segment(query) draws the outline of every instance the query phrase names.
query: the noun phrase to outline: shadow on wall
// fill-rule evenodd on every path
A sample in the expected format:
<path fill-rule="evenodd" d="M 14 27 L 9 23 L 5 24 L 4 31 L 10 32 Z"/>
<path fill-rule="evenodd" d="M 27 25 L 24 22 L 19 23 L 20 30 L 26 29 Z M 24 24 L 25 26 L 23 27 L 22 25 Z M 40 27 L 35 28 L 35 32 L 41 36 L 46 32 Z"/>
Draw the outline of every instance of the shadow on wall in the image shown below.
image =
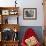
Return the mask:
<path fill-rule="evenodd" d="M 21 26 L 20 28 L 19 37 L 20 43 L 22 39 L 25 32 L 28 28 L 32 28 L 36 33 L 40 42 L 43 43 L 43 31 L 41 26 Z"/>

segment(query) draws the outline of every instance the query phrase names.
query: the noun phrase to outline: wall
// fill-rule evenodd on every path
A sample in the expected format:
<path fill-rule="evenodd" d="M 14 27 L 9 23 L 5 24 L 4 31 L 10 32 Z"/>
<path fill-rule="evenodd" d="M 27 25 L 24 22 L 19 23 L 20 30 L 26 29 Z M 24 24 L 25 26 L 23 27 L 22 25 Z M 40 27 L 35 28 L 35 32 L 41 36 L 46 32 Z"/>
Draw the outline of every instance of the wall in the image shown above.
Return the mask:
<path fill-rule="evenodd" d="M 23 0 L 19 1 L 20 3 L 20 15 L 19 22 L 21 26 L 43 26 L 43 19 L 44 15 L 43 17 L 43 11 L 42 0 L 26 0 L 24 1 Z M 37 8 L 37 20 L 23 20 L 23 8 Z M 21 20 L 21 21 L 20 22 L 20 20 Z"/>
<path fill-rule="evenodd" d="M 44 15 L 43 17 L 43 11 L 42 0 L 20 0 L 22 1 L 18 0 L 17 1 L 18 4 L 16 5 L 19 6 L 19 16 L 20 14 L 19 18 L 19 22 L 20 26 L 43 26 L 44 24 L 43 22 L 44 18 L 43 20 Z M 37 20 L 24 20 L 23 17 L 23 8 L 37 8 Z M 11 6 L 15 6 L 15 5 L 14 1 L 16 0 L 12 1 L 14 0 L 8 0 L 10 1 L 6 0 L 0 0 L 0 6 L 4 7 L 5 5 L 5 7 L 9 6 L 7 7 Z M 11 18 L 12 18 L 12 17 L 11 16 Z M 9 20 L 10 20 L 10 19 L 9 18 Z M 14 22 L 14 21 L 13 20 L 13 22 Z"/>
<path fill-rule="evenodd" d="M 16 0 L 0 0 L 0 6 L 2 7 L 6 7 L 15 6 L 15 5 L 14 1 Z"/>

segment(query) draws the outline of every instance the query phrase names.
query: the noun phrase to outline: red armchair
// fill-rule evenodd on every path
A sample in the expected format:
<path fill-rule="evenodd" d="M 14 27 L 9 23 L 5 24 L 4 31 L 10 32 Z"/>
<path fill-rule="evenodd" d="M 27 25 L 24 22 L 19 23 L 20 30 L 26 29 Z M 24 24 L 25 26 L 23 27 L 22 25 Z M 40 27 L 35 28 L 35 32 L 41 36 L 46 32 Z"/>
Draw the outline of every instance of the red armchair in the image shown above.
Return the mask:
<path fill-rule="evenodd" d="M 40 42 L 38 41 L 36 33 L 34 31 L 32 28 L 30 28 L 26 30 L 25 34 L 24 34 L 24 37 L 22 38 L 21 46 L 41 46 Z M 35 41 L 35 44 L 34 45 L 31 45 L 31 42 L 29 42 L 30 41 L 34 42 Z M 32 39 L 35 39 L 34 41 L 32 41 Z M 29 43 L 30 45 L 27 45 Z M 29 40 L 29 39 L 31 39 Z M 33 43 L 32 44 L 33 44 Z"/>

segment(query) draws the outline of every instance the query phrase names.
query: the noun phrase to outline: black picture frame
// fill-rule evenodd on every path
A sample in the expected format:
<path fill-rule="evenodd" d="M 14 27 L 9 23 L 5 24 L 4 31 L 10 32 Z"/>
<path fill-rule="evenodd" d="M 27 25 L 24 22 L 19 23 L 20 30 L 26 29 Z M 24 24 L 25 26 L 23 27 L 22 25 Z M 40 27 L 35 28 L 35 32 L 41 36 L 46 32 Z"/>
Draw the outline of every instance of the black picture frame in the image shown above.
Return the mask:
<path fill-rule="evenodd" d="M 37 18 L 37 8 L 23 8 L 23 19 L 26 20 L 36 20 Z"/>

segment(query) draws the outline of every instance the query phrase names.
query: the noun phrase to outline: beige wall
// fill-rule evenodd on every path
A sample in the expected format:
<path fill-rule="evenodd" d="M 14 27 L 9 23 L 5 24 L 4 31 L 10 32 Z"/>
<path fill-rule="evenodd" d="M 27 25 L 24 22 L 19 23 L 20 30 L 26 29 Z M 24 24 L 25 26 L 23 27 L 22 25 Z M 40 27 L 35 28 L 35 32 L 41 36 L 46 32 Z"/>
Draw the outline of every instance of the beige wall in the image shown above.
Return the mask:
<path fill-rule="evenodd" d="M 46 0 L 43 0 L 44 12 L 44 38 L 45 46 L 46 46 Z"/>
<path fill-rule="evenodd" d="M 46 0 L 42 1 L 45 3 L 43 3 L 44 9 L 44 26 L 46 26 Z"/>

